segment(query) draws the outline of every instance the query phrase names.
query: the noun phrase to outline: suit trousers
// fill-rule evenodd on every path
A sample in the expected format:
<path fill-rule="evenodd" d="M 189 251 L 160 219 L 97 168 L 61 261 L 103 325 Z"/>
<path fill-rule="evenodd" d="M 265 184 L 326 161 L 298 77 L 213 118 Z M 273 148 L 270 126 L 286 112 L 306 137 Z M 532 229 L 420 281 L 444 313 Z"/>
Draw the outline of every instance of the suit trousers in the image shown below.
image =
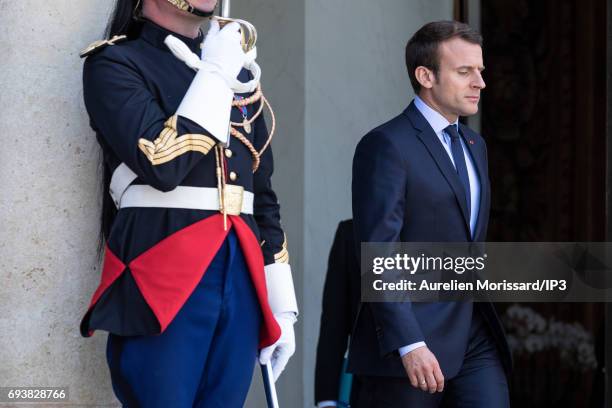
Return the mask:
<path fill-rule="evenodd" d="M 238 407 L 244 404 L 256 362 L 260 327 L 262 318 L 260 307 L 236 234 L 232 230 L 227 237 L 199 283 L 172 322 L 163 333 L 153 336 L 132 336 L 126 337 L 109 334 L 107 345 L 107 358 L 114 392 L 124 407 L 134 408 L 138 407 L 151 408 L 164 407 L 189 408 Z"/>
<path fill-rule="evenodd" d="M 470 338 L 461 368 L 458 374 L 452 378 L 445 378 L 444 391 L 432 394 L 411 386 L 409 378 L 360 376 L 361 386 L 357 400 L 354 406 L 358 408 L 426 408 L 442 407 L 457 408 L 506 408 L 510 407 L 507 379 L 493 338 L 479 311 L 475 308 L 473 314 L 470 330 Z"/>

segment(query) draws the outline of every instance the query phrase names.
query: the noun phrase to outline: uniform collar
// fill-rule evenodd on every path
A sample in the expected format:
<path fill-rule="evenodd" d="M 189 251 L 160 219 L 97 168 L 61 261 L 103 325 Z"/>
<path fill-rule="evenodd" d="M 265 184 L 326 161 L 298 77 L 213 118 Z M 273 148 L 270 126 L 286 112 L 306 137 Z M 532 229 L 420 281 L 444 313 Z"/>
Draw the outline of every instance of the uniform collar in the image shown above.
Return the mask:
<path fill-rule="evenodd" d="M 191 38 L 175 33 L 160 26 L 149 20 L 145 19 L 141 33 L 141 37 L 146 41 L 158 48 L 168 50 L 168 48 L 164 42 L 165 38 L 169 35 L 172 35 L 176 37 L 186 44 L 192 51 L 199 55 L 200 55 L 200 45 L 205 37 L 203 33 L 200 29 L 199 35 L 195 38 Z"/>

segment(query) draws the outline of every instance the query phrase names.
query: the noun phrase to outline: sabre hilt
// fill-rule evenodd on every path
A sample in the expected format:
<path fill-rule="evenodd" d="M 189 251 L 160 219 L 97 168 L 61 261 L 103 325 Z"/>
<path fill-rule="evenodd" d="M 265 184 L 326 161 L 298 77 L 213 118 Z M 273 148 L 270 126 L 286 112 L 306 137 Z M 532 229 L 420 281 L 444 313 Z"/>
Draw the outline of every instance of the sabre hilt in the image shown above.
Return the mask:
<path fill-rule="evenodd" d="M 227 24 L 233 22 L 237 22 L 240 24 L 242 39 L 242 44 L 244 52 L 248 52 L 254 48 L 257 40 L 257 32 L 254 26 L 246 20 L 230 18 L 230 0 L 223 0 L 221 6 L 221 11 L 220 16 L 211 17 L 218 21 L 221 28 Z"/>
<path fill-rule="evenodd" d="M 242 37 L 242 46 L 244 51 L 247 52 L 251 50 L 255 47 L 257 39 L 257 32 L 254 26 L 249 22 L 245 20 L 239 19 L 228 18 L 217 16 L 211 18 L 213 18 L 219 22 L 219 26 L 222 28 L 226 25 L 232 22 L 236 22 L 240 24 L 241 33 Z"/>

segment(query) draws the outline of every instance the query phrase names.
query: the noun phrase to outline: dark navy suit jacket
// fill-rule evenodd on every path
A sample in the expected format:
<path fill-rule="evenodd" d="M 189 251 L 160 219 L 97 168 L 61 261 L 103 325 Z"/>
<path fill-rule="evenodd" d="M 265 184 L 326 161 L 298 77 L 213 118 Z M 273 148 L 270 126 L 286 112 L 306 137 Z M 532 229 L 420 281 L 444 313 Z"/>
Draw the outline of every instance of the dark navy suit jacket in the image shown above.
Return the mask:
<path fill-rule="evenodd" d="M 357 246 L 362 242 L 485 242 L 490 208 L 490 186 L 488 174 L 487 152 L 484 139 L 466 126 L 460 125 L 461 132 L 479 175 L 481 187 L 478 219 L 473 239 L 470 232 L 468 211 L 460 179 L 447 153 L 432 128 L 412 102 L 403 113 L 368 133 L 357 145 L 353 163 L 352 198 L 354 226 Z M 490 303 L 450 302 L 424 303 L 363 303 L 354 326 L 350 347 L 349 370 L 355 374 L 382 376 L 406 376 L 398 351 L 400 347 L 424 340 L 436 357 L 446 378 L 452 378 L 460 370 L 467 344 L 473 312 L 479 309 L 489 326 L 498 346 L 503 365 L 508 372 L 512 363 L 502 327 Z"/>

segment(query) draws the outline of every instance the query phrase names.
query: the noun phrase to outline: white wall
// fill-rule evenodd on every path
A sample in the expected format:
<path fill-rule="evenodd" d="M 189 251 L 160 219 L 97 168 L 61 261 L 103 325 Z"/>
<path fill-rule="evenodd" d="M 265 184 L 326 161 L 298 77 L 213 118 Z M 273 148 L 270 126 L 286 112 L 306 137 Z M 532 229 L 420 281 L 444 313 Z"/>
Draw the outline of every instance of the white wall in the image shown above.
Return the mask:
<path fill-rule="evenodd" d="M 404 62 L 404 48 L 411 35 L 426 22 L 451 18 L 453 1 L 449 0 L 387 0 L 378 2 L 362 0 L 307 0 L 306 5 L 306 56 L 305 172 L 304 280 L 302 309 L 304 376 L 303 381 L 304 407 L 314 404 L 313 385 L 314 360 L 318 335 L 322 287 L 327 263 L 327 258 L 337 224 L 340 220 L 352 217 L 350 194 L 352 158 L 356 144 L 367 131 L 400 113 L 409 103 L 413 95 Z"/>
<path fill-rule="evenodd" d="M 98 149 L 85 117 L 81 89 L 81 62 L 77 53 L 90 42 L 100 38 L 110 2 L 38 1 L 0 1 L 0 122 L 3 132 L 0 153 L 0 330 L 0 386 L 46 386 L 69 387 L 70 402 L 98 404 L 116 404 L 112 395 L 103 352 L 104 335 L 100 332 L 93 339 L 83 340 L 78 333 L 79 320 L 99 279 L 95 252 L 98 227 L 97 176 Z"/>
<path fill-rule="evenodd" d="M 304 100 L 304 0 L 233 0 L 231 13 L 233 17 L 246 19 L 255 25 L 258 31 L 258 61 L 262 69 L 262 89 L 274 109 L 277 120 L 277 131 L 272 142 L 275 165 L 273 180 L 273 186 L 279 198 L 283 226 L 287 235 L 290 260 L 300 311 L 299 320 L 295 327 L 298 344 L 301 343 L 303 325 L 302 321 L 308 310 L 304 309 L 301 289 L 303 285 L 303 265 L 304 185 Z M 280 407 L 299 407 L 301 402 L 302 348 L 299 344 L 298 349 L 277 383 Z M 257 369 L 246 406 L 252 408 L 261 408 L 266 407 L 261 378 Z"/>

